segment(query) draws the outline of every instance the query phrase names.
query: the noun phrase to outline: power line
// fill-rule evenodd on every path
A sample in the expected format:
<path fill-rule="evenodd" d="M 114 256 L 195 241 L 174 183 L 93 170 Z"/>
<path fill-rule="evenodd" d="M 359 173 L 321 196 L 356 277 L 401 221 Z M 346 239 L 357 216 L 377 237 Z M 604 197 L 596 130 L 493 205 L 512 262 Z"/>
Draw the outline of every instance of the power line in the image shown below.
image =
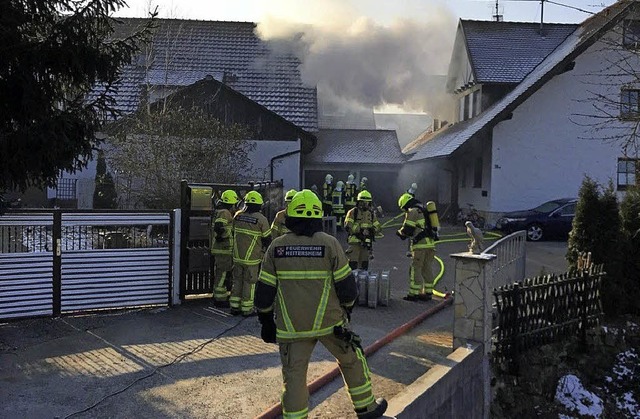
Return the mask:
<path fill-rule="evenodd" d="M 542 0 L 545 1 L 548 3 L 564 7 L 582 12 L 590 14 L 596 14 L 596 12 L 590 11 L 573 6 L 555 2 L 551 0 Z"/>

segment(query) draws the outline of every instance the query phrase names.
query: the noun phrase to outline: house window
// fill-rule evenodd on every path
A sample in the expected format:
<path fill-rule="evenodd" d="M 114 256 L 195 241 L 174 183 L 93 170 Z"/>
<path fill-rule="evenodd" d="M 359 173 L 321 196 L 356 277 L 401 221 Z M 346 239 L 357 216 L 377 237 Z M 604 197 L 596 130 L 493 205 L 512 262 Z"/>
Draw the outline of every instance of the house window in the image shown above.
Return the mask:
<path fill-rule="evenodd" d="M 636 185 L 638 172 L 640 169 L 639 159 L 621 158 L 618 159 L 617 178 L 617 190 L 621 191 L 626 190 L 630 186 Z"/>
<path fill-rule="evenodd" d="M 467 169 L 466 165 L 462 165 L 460 175 L 461 182 L 460 184 L 461 188 L 466 188 L 467 181 L 466 179 Z"/>
<path fill-rule="evenodd" d="M 621 91 L 621 102 L 620 117 L 623 119 L 635 119 L 640 117 L 640 89 L 632 88 L 623 88 Z"/>
<path fill-rule="evenodd" d="M 76 185 L 77 179 L 70 179 L 62 178 L 57 181 L 56 196 L 57 199 L 67 200 L 71 200 L 76 199 Z"/>
<path fill-rule="evenodd" d="M 479 157 L 475 159 L 474 168 L 474 174 L 473 187 L 476 188 L 481 188 L 482 186 L 482 171 L 483 167 L 482 163 L 482 159 L 483 158 Z"/>
<path fill-rule="evenodd" d="M 623 24 L 623 47 L 630 49 L 636 49 L 640 48 L 640 21 L 636 20 L 625 20 Z"/>
<path fill-rule="evenodd" d="M 474 116 L 479 115 L 482 110 L 482 97 L 481 90 L 477 90 L 474 94 L 474 102 L 475 102 L 473 107 L 474 109 Z"/>
<path fill-rule="evenodd" d="M 470 96 L 469 94 L 464 97 L 464 107 L 463 120 L 469 119 L 471 103 L 471 94 Z"/>

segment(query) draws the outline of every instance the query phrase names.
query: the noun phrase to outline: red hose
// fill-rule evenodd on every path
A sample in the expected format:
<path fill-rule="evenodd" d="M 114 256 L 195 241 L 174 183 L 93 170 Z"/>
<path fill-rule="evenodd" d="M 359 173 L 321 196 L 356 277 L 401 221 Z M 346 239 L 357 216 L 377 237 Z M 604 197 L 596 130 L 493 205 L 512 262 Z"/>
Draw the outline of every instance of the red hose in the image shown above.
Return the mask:
<path fill-rule="evenodd" d="M 385 345 L 391 342 L 407 332 L 430 316 L 436 313 L 452 303 L 453 299 L 449 293 L 447 293 L 444 300 L 402 325 L 392 331 L 364 349 L 364 354 L 368 357 Z M 312 394 L 330 382 L 340 374 L 339 367 L 336 366 L 329 371 L 308 384 L 309 394 Z M 282 404 L 278 402 L 265 411 L 258 415 L 255 419 L 273 419 L 282 414 Z"/>

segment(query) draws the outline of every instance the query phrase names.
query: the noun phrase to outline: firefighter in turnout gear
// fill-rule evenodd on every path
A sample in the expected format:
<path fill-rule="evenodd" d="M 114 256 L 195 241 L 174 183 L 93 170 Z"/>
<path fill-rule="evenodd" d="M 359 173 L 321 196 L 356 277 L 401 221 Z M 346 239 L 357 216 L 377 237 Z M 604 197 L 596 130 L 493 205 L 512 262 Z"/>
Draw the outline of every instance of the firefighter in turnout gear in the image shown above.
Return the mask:
<path fill-rule="evenodd" d="M 278 212 L 275 217 L 271 225 L 271 233 L 272 239 L 274 239 L 289 232 L 285 225 L 286 210 L 289 203 L 297 191 L 294 189 L 290 189 L 285 195 L 284 202 L 285 200 L 285 205 L 284 209 Z"/>
<path fill-rule="evenodd" d="M 360 188 L 359 186 L 360 191 L 368 190 L 368 178 L 366 177 L 362 177 L 360 183 Z"/>
<path fill-rule="evenodd" d="M 231 190 L 225 190 L 216 204 L 216 209 L 212 225 L 211 246 L 211 254 L 214 261 L 214 304 L 219 307 L 228 307 L 229 290 L 229 284 L 233 267 L 232 250 L 233 252 L 232 230 L 233 218 L 232 211 L 239 200 L 235 191 Z"/>
<path fill-rule="evenodd" d="M 233 274 L 233 285 L 229 301 L 232 315 L 241 314 L 245 316 L 253 315 L 253 305 L 255 286 L 258 280 L 259 268 L 264 252 L 271 241 L 271 233 L 268 221 L 264 215 L 260 212 L 263 204 L 263 197 L 256 191 L 250 191 L 244 196 L 245 209 L 235 214 L 233 224 L 233 239 L 234 243 L 233 254 L 234 269 Z"/>
<path fill-rule="evenodd" d="M 332 193 L 332 213 L 336 218 L 336 224 L 339 230 L 341 229 L 344 215 L 345 215 L 345 199 L 344 182 L 338 181 L 335 188 Z"/>
<path fill-rule="evenodd" d="M 359 269 L 368 270 L 369 264 L 369 259 L 373 259 L 373 251 L 372 247 L 375 240 L 376 235 L 381 233 L 382 229 L 372 205 L 372 197 L 370 191 L 361 191 L 357 197 L 357 206 L 348 212 L 344 222 L 345 231 L 349 234 L 348 241 L 350 248 L 349 256 L 351 269 Z"/>
<path fill-rule="evenodd" d="M 356 201 L 358 193 L 358 189 L 354 179 L 354 175 L 349 173 L 345 187 L 345 210 L 347 213 L 356 206 Z"/>
<path fill-rule="evenodd" d="M 427 300 L 432 299 L 434 278 L 432 268 L 435 257 L 435 243 L 438 239 L 437 229 L 438 225 L 434 225 L 427 211 L 418 200 L 408 193 L 404 193 L 398 200 L 398 206 L 406 213 L 402 227 L 395 233 L 403 240 L 411 237 L 411 253 L 412 261 L 410 269 L 409 290 L 407 296 L 403 298 L 408 301 Z M 437 214 L 435 214 L 435 204 L 433 204 L 435 218 L 437 222 Z"/>
<path fill-rule="evenodd" d="M 309 393 L 307 386 L 307 369 L 313 350 L 319 340 L 336 359 L 358 418 L 377 418 L 383 416 L 388 403 L 382 398 L 376 400 L 373 396 L 370 373 L 360 342 L 360 338 L 348 328 L 348 320 L 357 295 L 357 286 L 345 254 L 336 238 L 322 231 L 322 203 L 309 189 L 296 194 L 287 209 L 286 225 L 292 232 L 274 240 L 265 255 L 256 292 L 255 304 L 262 327 L 261 336 L 264 342 L 278 342 L 281 359 L 284 386 L 282 396 L 283 418 L 307 418 Z"/>
<path fill-rule="evenodd" d="M 327 174 L 325 178 L 325 181 L 322 188 L 322 205 L 324 216 L 332 216 L 332 195 L 334 187 L 332 183 L 333 179 L 333 175 Z"/>

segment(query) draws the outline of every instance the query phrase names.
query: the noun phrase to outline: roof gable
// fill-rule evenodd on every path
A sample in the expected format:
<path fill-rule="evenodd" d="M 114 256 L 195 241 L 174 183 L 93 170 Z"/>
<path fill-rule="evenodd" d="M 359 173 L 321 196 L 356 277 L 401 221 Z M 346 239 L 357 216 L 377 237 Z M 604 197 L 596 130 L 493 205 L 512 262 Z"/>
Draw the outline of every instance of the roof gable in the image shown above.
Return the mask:
<path fill-rule="evenodd" d="M 124 67 L 120 89 L 115 96 L 120 110 L 127 114 L 136 110 L 146 85 L 181 87 L 189 85 L 208 76 L 212 76 L 237 91 L 307 131 L 317 131 L 317 96 L 315 87 L 304 85 L 301 78 L 298 58 L 289 52 L 277 51 L 256 35 L 255 23 L 164 19 L 159 20 L 150 48 L 140 54 L 130 66 Z M 124 18 L 116 28 L 119 34 L 129 33 L 142 23 L 143 19 Z"/>
<path fill-rule="evenodd" d="M 429 138 L 419 150 L 408 161 L 417 161 L 431 158 L 448 156 L 456 150 L 468 140 L 484 130 L 491 129 L 553 77 L 563 71 L 567 64 L 584 51 L 624 18 L 639 3 L 634 0 L 620 0 L 599 13 L 586 20 L 559 46 L 541 63 L 527 75 L 523 81 L 504 97 L 479 115 L 471 119 L 452 125 L 448 129 L 439 131 Z"/>
<path fill-rule="evenodd" d="M 461 20 L 460 23 L 476 83 L 519 83 L 572 33 L 578 28 L 578 24 L 544 24 L 541 37 L 539 23 Z"/>
<path fill-rule="evenodd" d="M 309 154 L 306 160 L 307 163 L 324 164 L 400 164 L 406 162 L 400 148 L 395 131 L 389 130 L 362 130 L 340 129 L 322 129 L 317 133 L 318 140 L 316 148 Z"/>

